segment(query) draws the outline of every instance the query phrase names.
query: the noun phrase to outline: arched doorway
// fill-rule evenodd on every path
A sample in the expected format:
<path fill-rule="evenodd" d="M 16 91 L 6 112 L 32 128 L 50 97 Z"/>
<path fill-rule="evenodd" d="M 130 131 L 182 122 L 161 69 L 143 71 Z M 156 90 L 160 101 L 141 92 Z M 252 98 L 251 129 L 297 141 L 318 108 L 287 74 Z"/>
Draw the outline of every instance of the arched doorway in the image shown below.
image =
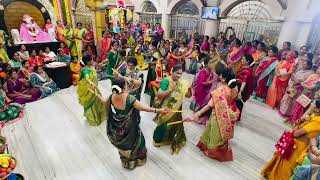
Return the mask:
<path fill-rule="evenodd" d="M 144 24 L 147 23 L 153 23 L 153 24 L 157 23 L 161 23 L 161 14 L 157 14 L 157 10 L 154 4 L 150 1 L 145 1 L 143 4 L 142 8 L 142 12 L 139 14 L 140 20 L 140 22 Z"/>
<path fill-rule="evenodd" d="M 186 36 L 187 35 L 189 37 L 193 35 L 193 33 L 197 32 L 201 34 L 203 33 L 204 27 L 204 23 L 200 18 L 200 12 L 196 4 L 189 0 L 190 1 L 184 1 L 177 3 L 173 9 L 172 10 L 172 14 L 170 17 L 170 37 L 173 38 L 182 38 L 182 36 Z"/>
<path fill-rule="evenodd" d="M 307 43 L 311 50 L 313 51 L 318 48 L 320 47 L 320 15 L 316 16 L 318 17 L 315 17 L 312 23 L 312 27 L 309 35 L 308 42 L 309 43 Z"/>
<path fill-rule="evenodd" d="M 273 20 L 271 10 L 269 6 L 261 1 L 255 0 L 253 1 L 247 1 L 241 2 L 229 8 L 229 12 L 226 13 L 226 19 L 221 19 L 220 26 L 220 32 L 225 32 L 228 27 L 233 27 L 238 38 L 244 41 L 252 41 L 256 39 L 263 40 L 270 44 L 276 44 L 281 28 L 282 22 Z"/>
<path fill-rule="evenodd" d="M 86 8 L 85 0 L 75 0 L 74 3 L 74 17 L 75 23 L 81 22 L 83 24 L 88 24 L 92 25 L 92 15 L 90 10 L 87 6 Z"/>

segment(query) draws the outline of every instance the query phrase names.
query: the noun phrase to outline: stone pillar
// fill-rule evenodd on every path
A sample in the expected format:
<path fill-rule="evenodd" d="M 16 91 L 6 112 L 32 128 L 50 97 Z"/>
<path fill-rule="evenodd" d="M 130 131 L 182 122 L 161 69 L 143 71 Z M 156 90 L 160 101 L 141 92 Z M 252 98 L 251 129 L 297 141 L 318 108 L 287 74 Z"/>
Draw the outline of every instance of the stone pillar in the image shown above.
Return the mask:
<path fill-rule="evenodd" d="M 210 37 L 217 37 L 217 36 L 219 32 L 219 30 L 220 20 L 206 20 L 205 24 L 204 35 L 208 35 Z"/>
<path fill-rule="evenodd" d="M 164 39 L 169 39 L 170 37 L 170 28 L 169 15 L 165 13 L 162 13 L 162 15 L 161 24 L 164 31 Z"/>

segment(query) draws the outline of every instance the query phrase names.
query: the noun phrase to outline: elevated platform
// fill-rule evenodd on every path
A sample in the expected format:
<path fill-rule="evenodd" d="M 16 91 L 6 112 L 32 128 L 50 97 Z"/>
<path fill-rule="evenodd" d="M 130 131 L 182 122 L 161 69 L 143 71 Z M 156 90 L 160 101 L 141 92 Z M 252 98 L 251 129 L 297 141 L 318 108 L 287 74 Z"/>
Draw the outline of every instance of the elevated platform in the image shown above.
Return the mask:
<path fill-rule="evenodd" d="M 45 50 L 46 47 L 49 47 L 51 50 L 52 51 L 56 53 L 59 48 L 60 48 L 60 43 L 62 42 L 56 41 L 58 42 L 53 42 L 37 43 L 19 44 L 15 44 L 11 46 L 13 47 L 7 47 L 7 52 L 10 58 L 12 57 L 14 53 L 20 50 L 21 45 L 25 45 L 30 54 L 32 50 L 36 50 L 38 54 L 38 52 L 40 49 Z"/>

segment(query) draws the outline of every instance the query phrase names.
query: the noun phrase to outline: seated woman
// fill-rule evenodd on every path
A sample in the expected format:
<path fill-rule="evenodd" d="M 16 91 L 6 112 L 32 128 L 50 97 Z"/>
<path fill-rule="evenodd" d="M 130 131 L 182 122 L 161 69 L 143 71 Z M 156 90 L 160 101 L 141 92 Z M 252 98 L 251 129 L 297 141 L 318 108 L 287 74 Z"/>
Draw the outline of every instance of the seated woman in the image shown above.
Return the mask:
<path fill-rule="evenodd" d="M 81 67 L 80 61 L 76 58 L 78 57 L 74 57 L 71 63 L 70 64 L 70 69 L 72 76 L 72 81 L 73 85 L 77 85 L 80 79 Z"/>
<path fill-rule="evenodd" d="M 36 50 L 32 50 L 32 52 L 30 58 L 29 57 L 28 61 L 30 65 L 30 66 L 34 67 L 35 66 L 42 66 L 43 64 L 43 58 L 41 56 L 37 56 Z"/>
<path fill-rule="evenodd" d="M 301 164 L 300 157 L 304 158 L 305 153 L 308 149 L 310 144 L 310 139 L 318 137 L 320 134 L 320 100 L 316 100 L 315 105 L 312 109 L 312 114 L 307 118 L 301 120 L 300 124 L 295 127 L 292 131 L 293 135 L 295 139 L 294 144 L 295 147 L 292 152 L 288 159 L 281 158 L 277 152 L 274 153 L 273 157 L 264 168 L 261 173 L 261 176 L 268 179 L 277 179 L 286 180 L 290 178 L 293 174 L 294 169 L 300 162 Z"/>
<path fill-rule="evenodd" d="M 64 51 L 62 49 L 58 49 L 58 53 L 57 60 L 59 62 L 64 62 L 69 63 L 71 60 L 71 56 L 69 55 L 65 55 Z"/>
<path fill-rule="evenodd" d="M 21 66 L 19 71 L 18 72 L 18 76 L 20 80 L 20 81 L 24 81 L 25 83 L 29 81 L 30 75 L 32 73 L 33 69 L 30 65 L 28 61 L 22 61 L 22 66 Z"/>
<path fill-rule="evenodd" d="M 2 123 L 3 124 L 7 123 L 12 120 L 16 119 L 20 114 L 22 110 L 23 106 L 22 106 L 18 104 L 13 103 L 9 103 L 10 99 L 7 97 L 5 92 L 2 88 L 4 87 L 0 86 L 0 128 Z"/>
<path fill-rule="evenodd" d="M 286 92 L 280 103 L 280 114 L 285 117 L 289 117 L 291 114 L 292 109 L 294 104 L 301 94 L 303 90 L 303 88 L 302 83 L 309 77 L 314 73 L 312 69 L 312 61 L 305 61 L 305 62 L 300 70 L 296 71 L 291 77 L 289 81 L 288 86 L 286 90 Z"/>
<path fill-rule="evenodd" d="M 239 111 L 236 106 L 235 99 L 238 93 L 236 80 L 234 74 L 231 69 L 227 68 L 222 71 L 220 78 L 223 85 L 215 90 L 211 94 L 211 98 L 207 105 L 203 107 L 200 111 L 196 112 L 189 120 L 194 120 L 198 119 L 201 115 L 211 109 L 212 109 L 212 113 L 209 119 L 209 123 L 202 135 L 199 142 L 197 146 L 204 154 L 210 158 L 215 159 L 219 161 L 233 161 L 233 155 L 232 150 L 228 142 L 233 136 L 234 123 L 238 119 L 239 115 Z"/>
<path fill-rule="evenodd" d="M 55 53 L 52 51 L 51 51 L 49 47 L 46 47 L 44 54 L 45 56 L 45 62 L 50 62 L 55 61 L 57 57 Z"/>
<path fill-rule="evenodd" d="M 51 94 L 55 93 L 58 89 L 56 83 L 44 72 L 42 67 L 40 66 L 36 66 L 34 67 L 34 71 L 30 76 L 30 82 L 33 87 L 40 88 L 41 92 L 41 98 L 43 98 L 48 96 Z"/>
<path fill-rule="evenodd" d="M 64 55 L 69 55 L 70 57 L 70 50 L 66 47 L 65 43 L 62 42 L 60 45 L 60 48 L 58 49 L 62 49 L 64 53 Z"/>
<path fill-rule="evenodd" d="M 193 111 L 197 111 L 201 108 L 208 103 L 211 97 L 210 92 L 211 90 L 216 89 L 218 81 L 218 76 L 215 72 L 214 65 L 214 60 L 213 60 L 208 57 L 206 57 L 204 61 L 205 66 L 206 67 L 199 71 L 194 80 L 193 89 L 194 100 L 191 102 L 190 107 Z M 210 117 L 206 116 L 202 116 L 197 123 L 202 124 L 207 124 L 208 118 Z"/>
<path fill-rule="evenodd" d="M 305 158 L 303 160 L 302 164 L 298 166 L 295 168 L 293 176 L 290 178 L 293 180 L 311 180 L 315 178 L 318 179 L 320 178 L 320 142 L 320 136 L 316 137 L 318 138 L 314 138 L 310 139 L 310 144 L 309 151 Z"/>
<path fill-rule="evenodd" d="M 13 101 L 18 103 L 20 104 L 24 104 L 28 102 L 32 102 L 37 100 L 40 98 L 41 94 L 41 92 L 39 88 L 32 88 L 20 81 L 16 70 L 12 69 L 12 70 L 8 72 L 9 78 L 8 82 L 7 80 L 8 93 L 8 97 L 12 99 Z"/>
<path fill-rule="evenodd" d="M 10 60 L 9 60 L 8 64 L 12 65 L 11 66 L 11 67 L 19 69 L 21 66 L 21 58 L 18 53 L 14 53 L 13 58 Z"/>

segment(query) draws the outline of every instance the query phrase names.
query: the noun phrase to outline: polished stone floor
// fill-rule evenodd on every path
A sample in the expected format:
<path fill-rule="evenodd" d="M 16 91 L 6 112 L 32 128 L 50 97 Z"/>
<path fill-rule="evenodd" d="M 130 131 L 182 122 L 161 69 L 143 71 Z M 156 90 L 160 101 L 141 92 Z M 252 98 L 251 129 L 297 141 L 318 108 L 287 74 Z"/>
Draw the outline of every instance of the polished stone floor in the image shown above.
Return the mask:
<path fill-rule="evenodd" d="M 245 105 L 241 122 L 236 125 L 235 136 L 231 141 L 235 161 L 222 163 L 208 158 L 199 151 L 196 146 L 204 127 L 193 123 L 185 123 L 185 130 L 187 138 L 187 144 L 178 155 L 171 155 L 170 147 L 155 148 L 152 144 L 152 134 L 156 124 L 152 121 L 153 113 L 142 113 L 141 128 L 146 138 L 146 145 L 148 149 L 148 159 L 147 164 L 132 171 L 122 169 L 118 153 L 106 137 L 105 122 L 99 127 L 90 127 L 82 115 L 83 110 L 78 101 L 75 86 L 62 90 L 47 98 L 27 105 L 25 118 L 20 121 L 6 127 L 1 131 L 8 138 L 9 150 L 18 160 L 17 172 L 21 173 L 29 180 L 138 180 L 182 180 L 233 179 L 237 180 L 244 179 L 260 179 L 259 175 L 260 171 L 273 154 L 276 141 L 286 127 L 277 113 L 263 105 L 250 100 Z M 105 97 L 110 93 L 109 81 L 102 81 L 99 86 Z M 190 98 L 184 102 L 184 108 L 188 109 Z M 142 101 L 148 105 L 148 96 L 144 95 Z M 190 114 L 190 110 L 185 115 Z"/>

